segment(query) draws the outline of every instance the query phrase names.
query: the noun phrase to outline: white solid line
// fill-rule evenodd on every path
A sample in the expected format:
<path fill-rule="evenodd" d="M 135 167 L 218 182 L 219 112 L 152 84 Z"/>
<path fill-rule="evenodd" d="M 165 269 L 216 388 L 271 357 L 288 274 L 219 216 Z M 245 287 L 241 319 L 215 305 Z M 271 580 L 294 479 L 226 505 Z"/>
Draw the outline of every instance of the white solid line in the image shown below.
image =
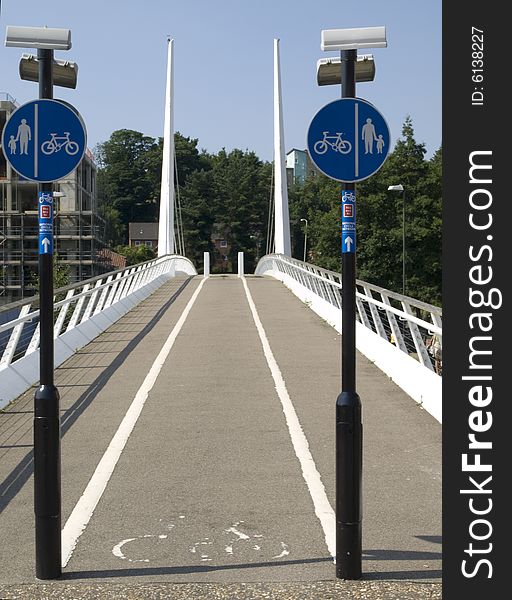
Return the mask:
<path fill-rule="evenodd" d="M 113 472 L 116 465 L 149 395 L 182 327 L 206 279 L 202 279 L 172 331 L 160 351 L 136 395 L 90 480 L 84 492 L 73 510 L 62 531 L 62 567 L 66 566 L 71 557 L 79 538 L 87 526 Z"/>
<path fill-rule="evenodd" d="M 261 342 L 266 360 L 274 380 L 277 393 L 281 402 L 293 447 L 301 465 L 302 474 L 306 483 L 314 505 L 316 515 L 320 521 L 324 534 L 328 550 L 332 557 L 336 556 L 335 541 L 335 513 L 328 500 L 324 486 L 310 451 L 308 442 L 300 423 L 292 402 L 289 395 L 283 378 L 270 346 L 250 292 L 245 278 L 242 278 L 243 283 L 249 305 Z"/>
<path fill-rule="evenodd" d="M 38 126 L 39 128 L 38 121 L 38 105 L 37 102 L 34 106 L 34 164 L 34 177 L 38 177 Z"/>
<path fill-rule="evenodd" d="M 355 118 L 355 172 L 355 176 L 359 178 L 359 163 L 358 148 L 359 144 L 358 111 L 358 104 L 356 101 L 355 106 L 354 114 Z"/>

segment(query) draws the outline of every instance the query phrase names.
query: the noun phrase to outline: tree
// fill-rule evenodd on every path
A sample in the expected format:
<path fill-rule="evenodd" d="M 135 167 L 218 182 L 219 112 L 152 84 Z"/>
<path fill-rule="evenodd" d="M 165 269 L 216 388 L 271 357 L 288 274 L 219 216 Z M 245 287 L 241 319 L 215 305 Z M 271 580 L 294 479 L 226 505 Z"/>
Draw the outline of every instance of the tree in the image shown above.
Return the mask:
<path fill-rule="evenodd" d="M 439 304 L 441 300 L 441 150 L 429 161 L 425 161 L 425 146 L 415 141 L 412 121 L 408 116 L 404 123 L 401 138 L 380 171 L 357 186 L 357 254 L 358 278 L 400 293 L 403 285 L 402 275 L 403 211 L 402 196 L 388 190 L 388 186 L 401 183 L 406 191 L 405 219 L 406 231 L 406 294 L 424 301 Z M 292 228 L 295 232 L 294 256 L 302 256 L 303 236 L 295 223 L 302 218 L 308 218 L 308 256 L 313 263 L 339 272 L 341 261 L 340 236 L 340 184 L 316 173 L 290 195 L 291 204 Z"/>
<path fill-rule="evenodd" d="M 265 245 L 266 238 L 270 185 L 272 168 L 270 163 L 261 162 L 254 152 L 236 149 L 228 153 L 224 148 L 212 158 L 213 200 L 212 205 L 217 225 L 229 229 L 230 245 L 230 263 L 237 264 L 237 252 L 244 252 L 245 267 L 247 271 L 255 269 L 257 252 Z"/>
<path fill-rule="evenodd" d="M 150 260 L 155 258 L 155 253 L 153 249 L 145 245 L 138 246 L 116 246 L 115 251 L 119 254 L 127 258 L 126 264 L 128 266 L 133 265 Z"/>
<path fill-rule="evenodd" d="M 100 212 L 104 218 L 110 219 L 110 230 L 114 235 L 112 242 L 127 241 L 128 222 L 141 220 L 150 221 L 156 219 L 155 208 L 156 191 L 155 186 L 155 179 L 151 173 L 148 158 L 151 150 L 156 144 L 155 140 L 136 131 L 123 129 L 113 132 L 109 140 L 98 146 L 95 152 L 99 167 L 97 180 Z M 120 235 L 121 226 L 124 233 Z"/>
<path fill-rule="evenodd" d="M 155 139 L 136 131 L 123 129 L 114 131 L 109 140 L 96 146 L 95 153 L 99 168 L 98 173 L 98 191 L 100 214 L 106 220 L 107 238 L 111 245 L 127 242 L 128 222 L 154 222 L 158 219 L 163 153 L 163 138 Z M 182 186 L 186 184 L 191 174 L 197 170 L 209 168 L 209 158 L 204 152 L 200 154 L 197 148 L 198 140 L 186 137 L 177 132 L 174 137 L 176 160 L 178 167 L 175 179 L 176 184 Z"/>
<path fill-rule="evenodd" d="M 204 170 L 194 172 L 189 176 L 188 181 L 181 194 L 182 216 L 184 235 L 184 243 L 187 257 L 196 265 L 202 264 L 204 252 L 213 252 L 212 235 L 215 218 L 213 207 L 213 184 L 211 174 Z"/>
<path fill-rule="evenodd" d="M 59 262 L 58 253 L 54 252 L 52 261 L 53 263 L 53 286 L 54 290 L 70 285 L 70 266 Z M 33 287 L 39 294 L 39 283 L 40 285 L 39 274 L 37 271 L 31 271 L 28 280 L 28 286 Z M 59 294 L 56 297 L 56 301 L 61 301 L 65 296 Z"/>
<path fill-rule="evenodd" d="M 405 189 L 406 294 L 438 305 L 441 300 L 441 149 L 429 161 L 425 160 L 425 146 L 415 140 L 412 120 L 408 116 L 404 123 L 401 137 L 380 171 L 357 186 L 357 201 L 358 278 L 397 292 L 402 292 L 402 250 L 404 226 L 402 196 L 388 191 L 388 186 L 401 183 Z M 272 175 L 272 163 L 263 162 L 250 150 L 222 150 L 213 156 L 197 149 L 198 140 L 178 134 L 174 134 L 178 169 L 176 179 L 180 197 L 186 255 L 197 264 L 202 264 L 204 251 L 214 253 L 212 235 L 215 229 L 225 233 L 230 247 L 230 265 L 237 265 L 237 252 L 244 252 L 247 272 L 253 270 L 266 245 Z M 102 201 L 102 215 L 106 222 L 108 237 L 112 244 L 126 240 L 125 227 L 130 220 L 152 221 L 158 218 L 163 140 L 150 138 L 136 131 L 121 130 L 113 133 L 109 141 L 99 146 L 99 185 Z M 292 250 L 294 256 L 302 257 L 304 250 L 304 232 L 301 219 L 308 219 L 308 261 L 339 272 L 341 261 L 340 224 L 341 219 L 340 184 L 316 172 L 303 185 L 295 186 L 289 191 Z"/>

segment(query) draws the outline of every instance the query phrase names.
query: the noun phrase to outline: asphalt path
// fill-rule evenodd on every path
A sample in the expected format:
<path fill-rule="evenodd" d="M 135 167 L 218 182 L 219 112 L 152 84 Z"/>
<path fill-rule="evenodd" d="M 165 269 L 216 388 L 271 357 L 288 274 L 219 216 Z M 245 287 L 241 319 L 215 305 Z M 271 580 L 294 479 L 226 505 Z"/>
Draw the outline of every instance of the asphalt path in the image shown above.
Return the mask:
<path fill-rule="evenodd" d="M 63 526 L 80 499 L 161 350 L 181 318 L 182 324 L 161 366 L 98 503 L 65 568 L 62 582 L 84 585 L 146 585 L 152 582 L 233 586 L 244 582 L 265 585 L 334 580 L 334 567 L 325 526 L 314 512 L 319 491 L 310 486 L 290 434 L 289 416 L 285 414 L 241 280 L 234 276 L 171 280 L 57 370 L 56 380 L 62 398 Z M 440 467 L 441 431 L 439 424 L 420 408 L 364 357 L 358 355 L 358 390 L 363 403 L 364 439 L 364 476 L 363 568 L 365 580 L 397 581 L 409 586 L 439 582 L 441 565 Z M 340 336 L 280 283 L 267 278 L 247 277 L 246 282 L 324 490 L 325 502 L 334 507 L 334 403 L 340 388 Z M 31 390 L 0 416 L 0 587 L 34 583 L 33 508 L 31 470 Z"/>

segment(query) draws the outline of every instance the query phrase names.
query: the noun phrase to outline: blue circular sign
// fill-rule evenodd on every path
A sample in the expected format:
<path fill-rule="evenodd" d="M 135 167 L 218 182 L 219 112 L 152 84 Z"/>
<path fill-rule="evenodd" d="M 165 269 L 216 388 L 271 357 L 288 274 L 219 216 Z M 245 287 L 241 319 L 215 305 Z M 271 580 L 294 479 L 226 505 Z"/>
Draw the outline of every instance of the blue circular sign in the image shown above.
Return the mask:
<path fill-rule="evenodd" d="M 312 120 L 307 135 L 307 144 L 310 157 L 317 168 L 330 178 L 343 182 L 356 182 L 366 179 L 379 170 L 387 158 L 390 147 L 390 137 L 389 128 L 383 116 L 371 103 L 359 98 L 344 98 L 329 103 L 319 110 Z"/>
<path fill-rule="evenodd" d="M 79 165 L 86 148 L 86 130 L 80 115 L 72 107 L 57 100 L 41 99 L 26 103 L 12 113 L 4 128 L 2 136 L 2 147 L 5 157 L 15 171 L 25 178 L 37 182 L 52 182 L 67 176 Z"/>

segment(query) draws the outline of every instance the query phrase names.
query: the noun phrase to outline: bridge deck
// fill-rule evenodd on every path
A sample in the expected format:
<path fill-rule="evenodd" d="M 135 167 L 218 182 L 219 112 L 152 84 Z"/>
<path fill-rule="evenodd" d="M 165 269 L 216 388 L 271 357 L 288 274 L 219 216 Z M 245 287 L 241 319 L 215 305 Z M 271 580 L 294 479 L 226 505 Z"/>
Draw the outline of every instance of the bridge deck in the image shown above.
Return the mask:
<path fill-rule="evenodd" d="M 89 482 L 141 386 L 168 337 L 194 294 L 201 288 L 153 386 L 87 527 L 79 538 L 62 578 L 77 584 L 96 582 L 129 583 L 170 582 L 174 583 L 307 582 L 334 580 L 334 566 L 327 544 L 328 538 L 315 511 L 312 497 L 321 500 L 322 490 L 306 485 L 289 429 L 241 278 L 217 276 L 203 282 L 201 278 L 172 280 L 61 366 L 55 374 L 61 397 L 63 526 L 84 492 L 101 484 Z M 364 439 L 364 578 L 374 580 L 403 580 L 402 599 L 421 580 L 425 596 L 417 589 L 412 597 L 434 597 L 428 582 L 439 582 L 441 560 L 441 426 L 362 356 L 358 354 L 358 390 L 363 403 Z M 275 280 L 248 276 L 246 282 L 330 503 L 334 508 L 334 402 L 340 388 L 340 336 Z M 32 460 L 32 389 L 0 416 L 0 587 L 34 583 Z"/>

